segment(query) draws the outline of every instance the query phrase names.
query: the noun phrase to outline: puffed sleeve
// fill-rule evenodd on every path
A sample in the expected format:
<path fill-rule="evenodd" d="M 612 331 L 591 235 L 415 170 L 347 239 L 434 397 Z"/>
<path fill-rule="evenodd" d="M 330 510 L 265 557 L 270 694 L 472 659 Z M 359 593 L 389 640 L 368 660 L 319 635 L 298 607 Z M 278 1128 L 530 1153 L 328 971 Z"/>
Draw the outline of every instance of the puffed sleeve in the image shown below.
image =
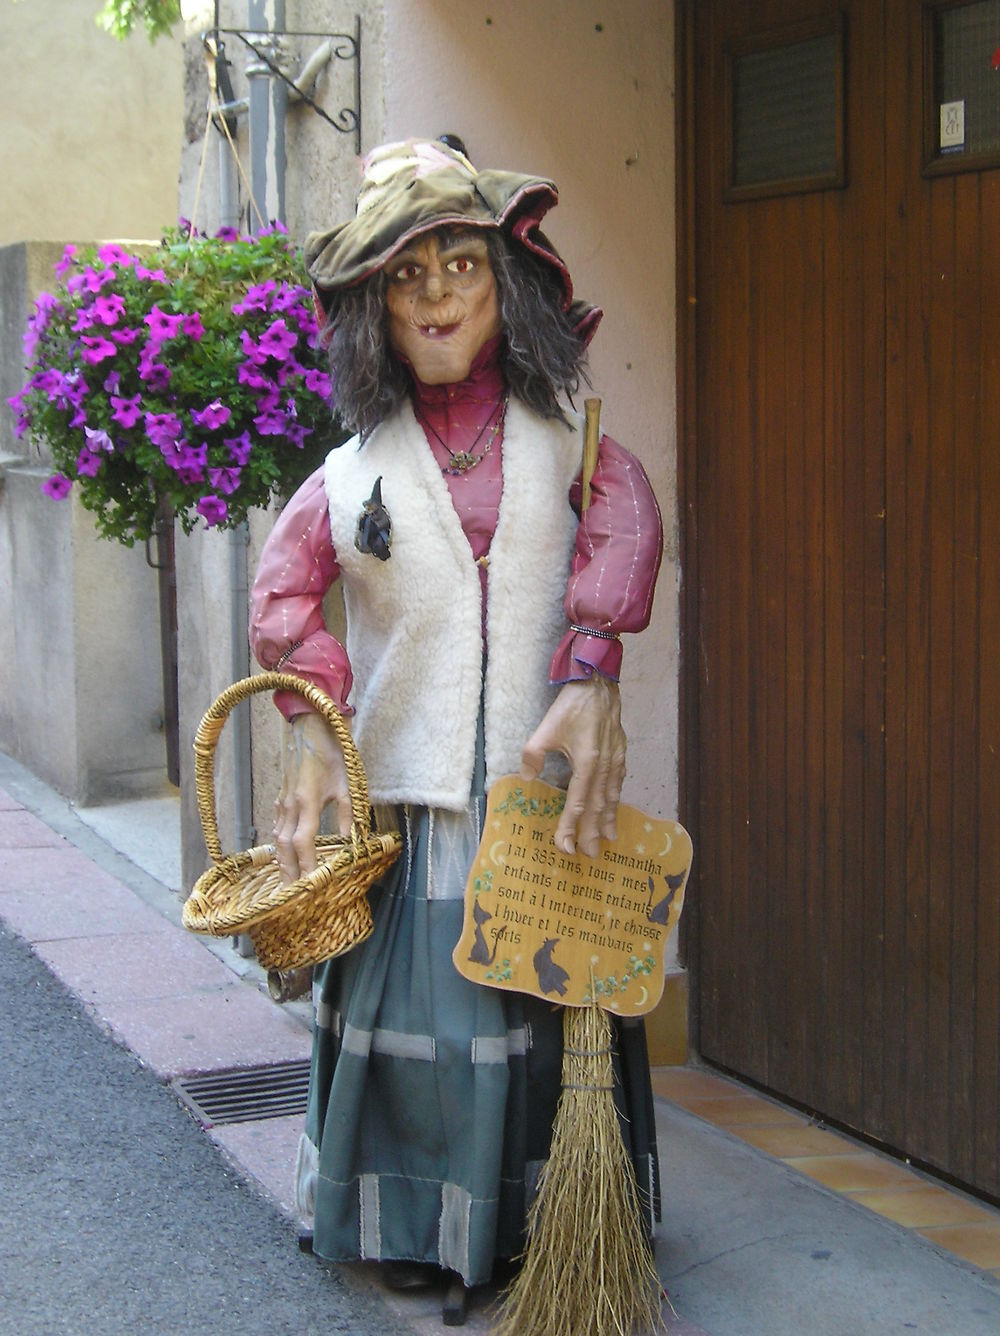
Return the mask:
<path fill-rule="evenodd" d="M 251 650 L 262 668 L 286 670 L 317 685 L 347 714 L 354 712 L 346 703 L 353 679 L 346 650 L 326 629 L 322 608 L 323 598 L 340 571 L 332 541 L 321 467 L 302 484 L 283 510 L 265 544 L 251 591 L 249 633 Z M 288 720 L 311 709 L 303 699 L 289 692 L 275 694 L 275 703 Z"/>
<path fill-rule="evenodd" d="M 550 662 L 550 681 L 556 684 L 588 678 L 595 671 L 617 681 L 622 660 L 621 632 L 639 632 L 648 625 L 662 552 L 662 524 L 659 509 L 644 469 L 636 458 L 610 438 L 602 436 L 597 464 L 592 478 L 590 506 L 581 516 L 564 606 L 569 627 Z M 579 514 L 582 487 L 579 476 L 571 489 L 570 502 Z"/>

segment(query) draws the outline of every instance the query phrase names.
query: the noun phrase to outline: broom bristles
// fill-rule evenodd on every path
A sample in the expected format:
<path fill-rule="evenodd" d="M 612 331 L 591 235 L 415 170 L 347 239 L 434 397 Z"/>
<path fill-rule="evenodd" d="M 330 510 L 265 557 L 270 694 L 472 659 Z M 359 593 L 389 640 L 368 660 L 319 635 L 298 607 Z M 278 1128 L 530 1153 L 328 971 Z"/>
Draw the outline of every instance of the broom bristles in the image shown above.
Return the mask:
<path fill-rule="evenodd" d="M 661 1330 L 660 1283 L 640 1220 L 639 1196 L 633 1167 L 626 1151 L 612 1095 L 611 1028 L 606 1013 L 594 1003 L 588 1007 L 567 1009 L 564 1026 L 563 1088 L 556 1115 L 549 1158 L 540 1176 L 538 1193 L 527 1219 L 529 1239 L 521 1271 L 500 1299 L 494 1336 L 629 1336 Z"/>

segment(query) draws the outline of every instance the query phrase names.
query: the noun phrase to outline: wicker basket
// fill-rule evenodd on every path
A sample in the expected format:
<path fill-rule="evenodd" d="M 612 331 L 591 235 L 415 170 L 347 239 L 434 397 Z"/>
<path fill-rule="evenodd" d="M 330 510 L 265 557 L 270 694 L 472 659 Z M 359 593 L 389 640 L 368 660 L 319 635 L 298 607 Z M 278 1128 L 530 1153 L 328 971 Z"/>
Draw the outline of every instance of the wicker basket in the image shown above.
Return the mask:
<path fill-rule="evenodd" d="M 215 936 L 249 933 L 259 962 L 266 968 L 285 970 L 314 964 L 346 952 L 371 934 L 372 918 L 365 892 L 399 856 L 402 842 L 399 832 L 377 833 L 372 824 L 365 771 L 349 731 L 334 703 L 318 688 L 290 674 L 266 673 L 237 682 L 221 694 L 203 717 L 194 742 L 197 801 L 207 850 L 214 865 L 199 878 L 183 909 L 183 923 L 190 930 Z M 352 807 L 352 834 L 317 837 L 318 868 L 289 884 L 283 880 L 273 844 L 225 856 L 220 845 L 215 811 L 214 755 L 220 733 L 234 706 L 252 694 L 278 690 L 295 691 L 311 704 L 333 729 L 344 753 Z"/>

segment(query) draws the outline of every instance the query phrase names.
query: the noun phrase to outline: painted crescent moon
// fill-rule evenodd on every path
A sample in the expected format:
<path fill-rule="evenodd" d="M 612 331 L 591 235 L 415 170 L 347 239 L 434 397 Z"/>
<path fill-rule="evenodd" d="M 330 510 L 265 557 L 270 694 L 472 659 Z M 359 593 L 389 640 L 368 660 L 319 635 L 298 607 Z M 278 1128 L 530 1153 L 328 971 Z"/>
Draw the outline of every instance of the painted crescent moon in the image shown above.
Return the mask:
<path fill-rule="evenodd" d="M 640 989 L 641 996 L 637 997 L 636 1007 L 637 1009 L 643 1007 L 646 1003 L 648 999 L 648 991 L 644 984 Z"/>
<path fill-rule="evenodd" d="M 664 836 L 665 844 L 663 849 L 658 856 L 662 858 L 666 856 L 672 847 L 672 838 L 668 830 L 664 830 Z"/>
<path fill-rule="evenodd" d="M 504 840 L 497 840 L 491 846 L 489 852 L 489 857 L 490 861 L 494 866 L 501 867 L 504 865 L 506 860 L 505 855 L 508 843 Z"/>

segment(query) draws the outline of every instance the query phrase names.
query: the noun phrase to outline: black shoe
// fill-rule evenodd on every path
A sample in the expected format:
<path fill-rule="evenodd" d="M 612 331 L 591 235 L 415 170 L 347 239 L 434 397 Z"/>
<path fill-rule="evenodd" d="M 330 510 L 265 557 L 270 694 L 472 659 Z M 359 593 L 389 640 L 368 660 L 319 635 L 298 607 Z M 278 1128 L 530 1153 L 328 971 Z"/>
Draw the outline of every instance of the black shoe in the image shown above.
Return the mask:
<path fill-rule="evenodd" d="M 460 1326 L 465 1325 L 468 1311 L 470 1291 L 459 1274 L 450 1271 L 448 1275 L 448 1287 L 445 1297 L 442 1310 L 442 1320 L 444 1326 Z"/>
<path fill-rule="evenodd" d="M 397 1260 L 381 1262 L 380 1267 L 380 1274 L 386 1285 L 392 1290 L 399 1291 L 430 1288 L 440 1277 L 440 1270 L 435 1264 L 413 1261 Z"/>

